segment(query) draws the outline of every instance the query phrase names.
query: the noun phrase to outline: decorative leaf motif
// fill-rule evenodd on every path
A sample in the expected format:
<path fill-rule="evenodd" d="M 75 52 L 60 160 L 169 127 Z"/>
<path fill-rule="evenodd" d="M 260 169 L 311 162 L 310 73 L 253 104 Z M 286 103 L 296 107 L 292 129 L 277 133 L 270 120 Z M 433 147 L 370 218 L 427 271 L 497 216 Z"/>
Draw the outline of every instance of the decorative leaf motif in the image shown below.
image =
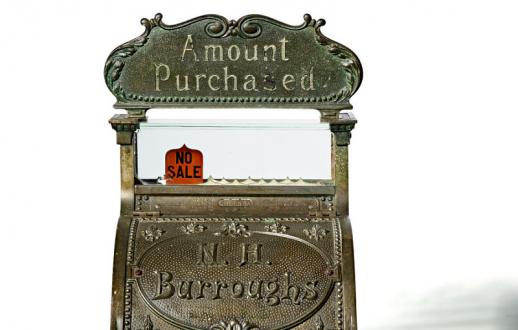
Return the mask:
<path fill-rule="evenodd" d="M 144 328 L 141 330 L 160 330 L 154 328 L 154 325 L 149 315 L 147 315 L 147 316 L 144 323 Z"/>
<path fill-rule="evenodd" d="M 205 231 L 206 227 L 202 225 L 191 223 L 190 224 L 180 227 L 180 229 L 183 233 L 187 235 L 199 233 Z"/>
<path fill-rule="evenodd" d="M 156 227 L 155 225 L 151 225 L 149 228 L 141 232 L 145 240 L 152 242 L 160 238 L 165 232 L 165 231 L 161 229 Z"/>
<path fill-rule="evenodd" d="M 329 231 L 325 229 L 320 227 L 319 225 L 315 225 L 310 229 L 304 229 L 304 234 L 310 239 L 315 239 L 313 240 L 318 241 L 321 239 L 325 237 L 328 232 Z"/>
<path fill-rule="evenodd" d="M 221 321 L 218 323 L 213 325 L 208 329 L 211 330 L 259 330 L 259 328 L 253 326 L 249 323 L 245 321 L 243 322 L 238 321 L 234 319 L 227 321 Z"/>
<path fill-rule="evenodd" d="M 236 237 L 249 237 L 251 234 L 245 225 L 234 222 L 229 222 L 231 223 L 227 223 L 223 224 L 221 230 L 218 232 L 214 233 L 215 236 L 230 236 L 235 238 Z"/>
<path fill-rule="evenodd" d="M 315 330 L 324 330 L 324 324 L 320 315 L 319 316 L 318 315 L 314 321 L 315 325 Z"/>
<path fill-rule="evenodd" d="M 286 233 L 288 228 L 290 227 L 288 227 L 277 222 L 274 223 L 270 225 L 266 225 L 265 228 L 266 231 L 276 233 Z"/>

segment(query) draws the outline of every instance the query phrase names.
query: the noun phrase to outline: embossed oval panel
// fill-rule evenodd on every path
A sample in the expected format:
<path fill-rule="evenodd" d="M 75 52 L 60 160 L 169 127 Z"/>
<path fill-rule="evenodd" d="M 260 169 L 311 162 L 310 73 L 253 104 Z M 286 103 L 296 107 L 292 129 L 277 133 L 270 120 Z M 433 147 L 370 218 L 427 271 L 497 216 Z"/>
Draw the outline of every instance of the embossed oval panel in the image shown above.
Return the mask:
<path fill-rule="evenodd" d="M 219 323 L 234 319 L 246 320 L 251 328 L 268 329 L 283 329 L 290 328 L 304 320 L 318 310 L 331 290 L 333 280 L 326 274 L 329 264 L 326 256 L 318 247 L 300 238 L 277 233 L 240 231 L 239 224 L 229 224 L 227 230 L 215 233 L 207 231 L 193 235 L 179 235 L 159 242 L 149 248 L 137 262 L 142 274 L 137 280 L 139 290 L 149 307 L 166 321 L 181 327 L 195 329 L 207 329 Z"/>

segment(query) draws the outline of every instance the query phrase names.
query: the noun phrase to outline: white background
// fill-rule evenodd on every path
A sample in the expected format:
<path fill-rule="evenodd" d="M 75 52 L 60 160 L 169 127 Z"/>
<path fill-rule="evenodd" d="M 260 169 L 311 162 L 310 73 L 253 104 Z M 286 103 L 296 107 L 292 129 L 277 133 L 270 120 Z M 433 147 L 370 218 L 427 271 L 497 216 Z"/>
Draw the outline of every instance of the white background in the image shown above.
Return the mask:
<path fill-rule="evenodd" d="M 309 111 L 314 115 L 313 121 L 281 123 L 273 119 L 269 122 L 252 120 L 231 122 L 221 120 L 209 122 L 198 118 L 197 124 L 170 118 L 166 120 L 168 127 L 158 126 L 148 118 L 148 122 L 141 124 L 137 136 L 137 165 L 138 177 L 142 179 L 156 179 L 165 175 L 164 156 L 168 150 L 180 148 L 184 144 L 190 148 L 203 151 L 203 176 L 217 178 L 247 178 L 258 179 L 262 178 L 291 179 L 331 179 L 331 135 L 328 124 L 320 123 L 317 111 Z M 244 109 L 238 113 L 249 116 L 255 115 L 259 111 L 250 113 Z M 211 109 L 204 112 L 218 114 L 222 111 Z M 170 116 L 177 115 L 176 111 L 167 111 Z M 228 110 L 224 112 L 232 116 L 233 111 Z M 267 109 L 274 112 L 279 113 L 276 109 Z M 286 110 L 281 114 L 290 115 Z M 196 111 L 192 116 L 199 115 Z M 192 113 L 188 109 L 185 113 Z"/>
<path fill-rule="evenodd" d="M 162 11 L 165 23 L 176 23 L 208 12 L 236 19 L 251 12 L 265 14 L 293 24 L 300 24 L 305 11 L 328 20 L 323 33 L 351 47 L 362 60 L 365 73 L 363 85 L 352 100 L 359 123 L 354 131 L 350 149 L 351 187 L 351 215 L 355 236 L 359 328 L 363 330 L 487 329 L 504 330 L 518 329 L 518 202 L 517 107 L 518 9 L 514 1 L 399 0 L 395 1 L 176 1 L 3 1 L 0 5 L 2 36 L 0 51 L 0 90 L 2 109 L 0 180 L 1 221 L 0 254 L 0 328 L 12 330 L 58 329 L 109 329 L 111 265 L 119 198 L 118 153 L 114 133 L 107 123 L 114 100 L 102 81 L 104 60 L 114 47 L 142 33 L 139 19 Z"/>

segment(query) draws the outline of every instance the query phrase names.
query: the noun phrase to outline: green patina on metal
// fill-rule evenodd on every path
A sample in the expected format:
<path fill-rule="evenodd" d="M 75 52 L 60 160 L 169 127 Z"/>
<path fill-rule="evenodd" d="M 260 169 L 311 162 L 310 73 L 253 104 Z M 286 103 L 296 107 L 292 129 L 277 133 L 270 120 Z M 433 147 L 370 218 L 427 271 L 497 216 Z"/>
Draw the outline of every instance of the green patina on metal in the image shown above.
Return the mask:
<path fill-rule="evenodd" d="M 362 68 L 357 56 L 348 48 L 324 36 L 320 30 L 326 21 L 312 19 L 310 15 L 304 15 L 304 22 L 298 26 L 292 26 L 261 15 L 247 15 L 235 21 L 216 15 L 204 15 L 176 25 L 167 25 L 162 22 L 162 15 L 158 14 L 152 19 L 142 19 L 145 30 L 142 35 L 116 48 L 107 59 L 105 67 L 105 82 L 117 100 L 115 108 L 134 109 L 146 109 L 160 107 L 254 107 L 305 108 L 327 110 L 351 109 L 349 98 L 357 91 L 362 79 Z"/>

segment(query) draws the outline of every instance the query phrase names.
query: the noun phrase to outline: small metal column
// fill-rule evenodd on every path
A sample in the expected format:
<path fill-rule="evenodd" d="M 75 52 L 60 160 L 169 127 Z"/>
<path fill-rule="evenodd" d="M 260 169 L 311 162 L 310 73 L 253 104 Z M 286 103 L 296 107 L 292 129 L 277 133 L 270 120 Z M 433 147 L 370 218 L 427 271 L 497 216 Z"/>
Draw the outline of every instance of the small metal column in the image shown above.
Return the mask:
<path fill-rule="evenodd" d="M 351 136 L 351 132 L 357 121 L 351 113 L 343 113 L 333 118 L 326 117 L 322 116 L 322 121 L 329 122 L 331 133 L 332 131 L 332 177 L 335 183 L 336 188 L 335 199 L 337 214 L 340 220 L 342 239 L 342 263 L 341 274 L 342 282 L 337 283 L 337 291 L 338 297 L 342 299 L 341 311 L 338 307 L 339 318 L 337 326 L 341 329 L 352 330 L 357 330 L 356 309 L 356 301 L 355 278 L 353 245 L 352 230 L 349 218 L 349 201 L 348 160 L 348 147 Z"/>
<path fill-rule="evenodd" d="M 109 121 L 113 128 L 117 133 L 117 142 L 120 146 L 121 199 L 120 217 L 118 222 L 115 245 L 114 262 L 114 269 L 126 269 L 126 272 L 113 272 L 112 287 L 112 312 L 111 329 L 123 330 L 124 326 L 122 316 L 124 312 L 125 279 L 127 271 L 126 266 L 126 259 L 128 243 L 128 234 L 134 208 L 134 194 L 136 155 L 135 151 L 136 145 L 135 133 L 138 128 L 139 121 L 145 118 L 133 117 L 126 115 L 119 114 L 113 116 Z"/>
<path fill-rule="evenodd" d="M 134 137 L 135 132 L 138 127 L 139 121 L 139 117 L 131 117 L 127 115 L 115 115 L 109 121 L 113 128 L 117 133 L 117 142 L 120 146 L 120 162 L 121 184 L 121 215 L 132 215 L 134 207 L 135 166 L 136 162 L 135 156 L 136 140 Z"/>

